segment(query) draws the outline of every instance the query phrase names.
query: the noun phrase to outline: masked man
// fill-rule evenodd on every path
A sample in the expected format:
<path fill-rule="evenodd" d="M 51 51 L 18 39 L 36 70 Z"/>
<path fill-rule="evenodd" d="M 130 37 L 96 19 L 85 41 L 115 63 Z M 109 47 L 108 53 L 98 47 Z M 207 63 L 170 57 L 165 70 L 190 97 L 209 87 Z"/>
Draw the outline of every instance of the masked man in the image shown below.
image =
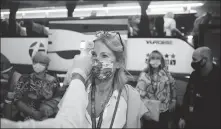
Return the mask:
<path fill-rule="evenodd" d="M 210 128 L 208 127 L 220 128 L 220 74 L 219 67 L 213 64 L 213 58 L 211 50 L 207 47 L 200 47 L 194 51 L 192 58 L 192 62 L 191 65 L 195 71 L 191 74 L 184 98 L 183 106 L 182 108 L 181 117 L 179 121 L 179 127 L 182 128 L 186 127 L 187 128 L 193 127 L 196 128 Z"/>

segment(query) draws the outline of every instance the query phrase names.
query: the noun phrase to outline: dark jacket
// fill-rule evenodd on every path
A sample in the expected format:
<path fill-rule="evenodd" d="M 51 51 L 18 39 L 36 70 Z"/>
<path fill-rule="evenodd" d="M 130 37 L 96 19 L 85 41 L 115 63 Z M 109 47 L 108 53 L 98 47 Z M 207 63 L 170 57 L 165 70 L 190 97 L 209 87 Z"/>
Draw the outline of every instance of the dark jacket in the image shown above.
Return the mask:
<path fill-rule="evenodd" d="M 189 82 L 187 86 L 186 92 L 184 96 L 184 100 L 182 108 L 181 117 L 183 117 L 186 121 L 188 118 L 188 114 L 191 114 L 191 122 L 193 127 L 220 127 L 220 75 L 220 71 L 218 66 L 213 65 L 213 68 L 209 75 L 205 77 L 200 76 L 196 71 L 192 72 L 192 73 L 190 77 Z M 194 108 L 192 113 L 190 113 L 189 106 L 191 106 L 191 104 Z"/>

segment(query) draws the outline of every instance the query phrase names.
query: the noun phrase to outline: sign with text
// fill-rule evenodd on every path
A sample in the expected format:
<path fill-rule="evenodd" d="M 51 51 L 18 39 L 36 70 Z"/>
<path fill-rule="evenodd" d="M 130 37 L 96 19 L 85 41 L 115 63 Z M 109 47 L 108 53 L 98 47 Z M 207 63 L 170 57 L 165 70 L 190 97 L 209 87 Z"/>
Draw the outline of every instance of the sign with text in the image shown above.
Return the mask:
<path fill-rule="evenodd" d="M 194 50 L 194 48 L 184 41 L 179 39 L 173 38 L 129 38 L 127 42 L 127 61 L 126 66 L 127 70 L 134 71 L 142 71 L 146 66 L 146 60 L 147 62 L 149 56 L 152 51 L 156 50 L 160 51 L 163 55 L 167 66 L 168 66 L 169 71 L 175 73 L 189 74 L 191 73 L 193 69 L 191 68 L 192 54 Z"/>

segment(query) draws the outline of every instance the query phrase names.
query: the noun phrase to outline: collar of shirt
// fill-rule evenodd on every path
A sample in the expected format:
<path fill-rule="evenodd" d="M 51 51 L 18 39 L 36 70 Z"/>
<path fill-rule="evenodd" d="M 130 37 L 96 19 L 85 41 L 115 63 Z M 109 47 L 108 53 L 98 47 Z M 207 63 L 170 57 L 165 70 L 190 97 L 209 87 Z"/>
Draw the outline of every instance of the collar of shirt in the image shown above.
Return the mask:
<path fill-rule="evenodd" d="M 111 98 L 117 99 L 119 93 L 118 90 L 114 90 L 113 94 L 112 94 Z M 89 94 L 91 92 L 92 88 L 91 84 L 87 87 L 86 92 Z M 111 101 L 107 102 L 109 103 Z M 107 105 L 108 105 L 108 104 L 107 104 Z"/>
<path fill-rule="evenodd" d="M 107 108 L 112 104 L 117 101 L 118 94 L 119 94 L 118 90 L 114 90 L 114 91 L 109 101 L 105 107 L 104 112 L 103 119 L 106 117 L 108 112 L 107 113 Z M 91 126 L 92 124 L 91 118 L 87 111 L 86 110 L 86 117 L 87 119 L 90 124 Z M 87 87 L 86 92 L 89 94 L 91 92 L 92 88 L 91 84 Z M 95 119 L 97 120 L 96 121 L 98 122 L 99 117 Z"/>

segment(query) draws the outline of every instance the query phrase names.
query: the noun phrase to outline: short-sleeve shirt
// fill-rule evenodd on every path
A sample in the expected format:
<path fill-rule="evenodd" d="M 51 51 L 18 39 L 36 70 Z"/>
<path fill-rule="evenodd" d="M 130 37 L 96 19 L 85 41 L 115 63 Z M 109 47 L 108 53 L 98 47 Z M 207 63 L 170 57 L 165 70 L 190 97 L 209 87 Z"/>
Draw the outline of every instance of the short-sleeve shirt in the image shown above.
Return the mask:
<path fill-rule="evenodd" d="M 164 31 L 166 34 L 166 36 L 172 36 L 172 29 L 176 28 L 176 21 L 174 19 L 170 18 L 164 18 Z"/>
<path fill-rule="evenodd" d="M 139 90 L 143 90 L 147 92 L 147 93 L 145 97 L 147 99 L 154 100 L 158 100 L 161 102 L 160 107 L 160 111 L 163 112 L 167 111 L 170 103 L 172 99 L 172 89 L 173 91 L 176 87 L 175 86 L 175 81 L 174 79 L 168 71 L 164 70 L 160 70 L 158 74 L 158 75 L 157 79 L 153 79 L 153 77 L 148 73 L 146 73 L 142 72 L 138 80 L 138 84 L 140 80 L 144 82 L 144 85 L 138 85 L 137 87 Z"/>
<path fill-rule="evenodd" d="M 29 106 L 35 109 L 35 110 L 39 110 L 40 109 L 40 105 L 44 100 L 48 100 L 52 98 L 57 87 L 58 86 L 59 86 L 57 81 L 55 80 L 57 79 L 51 80 L 47 79 L 47 76 L 45 80 L 43 80 L 38 78 L 33 74 L 28 75 L 24 76 L 26 75 L 21 76 L 15 88 L 15 96 L 14 101 L 20 100 Z M 26 120 L 31 118 L 31 116 L 29 116 L 22 114 L 24 115 L 24 119 Z M 50 75 L 45 75 L 48 76 Z"/>

